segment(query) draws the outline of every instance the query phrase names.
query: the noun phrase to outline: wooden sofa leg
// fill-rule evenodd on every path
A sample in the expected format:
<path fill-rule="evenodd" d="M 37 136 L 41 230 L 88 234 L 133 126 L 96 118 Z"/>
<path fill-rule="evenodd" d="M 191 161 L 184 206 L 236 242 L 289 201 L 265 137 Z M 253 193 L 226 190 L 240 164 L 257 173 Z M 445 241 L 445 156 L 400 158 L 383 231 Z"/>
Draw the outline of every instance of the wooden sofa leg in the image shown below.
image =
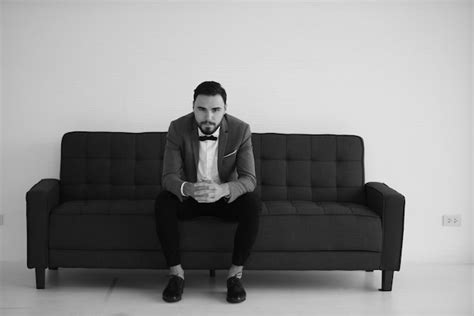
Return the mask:
<path fill-rule="evenodd" d="M 35 268 L 36 282 L 36 288 L 39 289 L 44 289 L 45 287 L 45 268 Z"/>
<path fill-rule="evenodd" d="M 382 288 L 378 290 L 381 291 L 391 291 L 392 289 L 393 275 L 394 271 L 388 270 L 382 270 Z"/>
<path fill-rule="evenodd" d="M 215 269 L 211 269 L 209 270 L 210 272 L 210 277 L 215 277 Z"/>

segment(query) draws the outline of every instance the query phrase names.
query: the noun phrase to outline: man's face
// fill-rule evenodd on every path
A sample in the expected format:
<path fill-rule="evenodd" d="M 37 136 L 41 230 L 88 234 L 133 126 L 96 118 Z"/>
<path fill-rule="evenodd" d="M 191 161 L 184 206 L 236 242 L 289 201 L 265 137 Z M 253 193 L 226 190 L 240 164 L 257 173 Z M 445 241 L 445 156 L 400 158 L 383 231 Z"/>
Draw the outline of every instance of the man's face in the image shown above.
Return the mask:
<path fill-rule="evenodd" d="M 212 134 L 219 127 L 223 117 L 226 111 L 226 105 L 220 95 L 216 95 L 212 96 L 208 95 L 203 95 L 199 94 L 193 104 L 193 108 L 195 119 L 201 131 L 205 134 Z"/>

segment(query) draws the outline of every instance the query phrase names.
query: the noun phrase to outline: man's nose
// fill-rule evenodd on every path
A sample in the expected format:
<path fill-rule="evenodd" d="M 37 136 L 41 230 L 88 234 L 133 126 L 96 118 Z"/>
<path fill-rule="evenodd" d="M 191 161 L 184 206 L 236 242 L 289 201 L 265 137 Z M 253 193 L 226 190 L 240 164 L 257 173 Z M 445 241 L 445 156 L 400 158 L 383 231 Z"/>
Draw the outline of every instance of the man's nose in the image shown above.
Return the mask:
<path fill-rule="evenodd" d="M 209 110 L 206 114 L 206 120 L 211 121 L 212 121 L 213 117 L 213 113 L 210 111 Z"/>

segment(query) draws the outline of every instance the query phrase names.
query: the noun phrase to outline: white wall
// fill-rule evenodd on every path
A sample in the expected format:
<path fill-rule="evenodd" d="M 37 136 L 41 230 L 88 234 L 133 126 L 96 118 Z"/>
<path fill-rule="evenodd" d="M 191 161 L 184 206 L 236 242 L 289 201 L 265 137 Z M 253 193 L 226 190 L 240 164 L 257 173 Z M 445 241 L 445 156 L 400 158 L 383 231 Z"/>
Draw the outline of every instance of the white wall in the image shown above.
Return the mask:
<path fill-rule="evenodd" d="M 470 18 L 471 26 L 471 75 L 470 80 L 471 78 L 471 126 L 472 130 L 471 137 L 471 189 L 471 209 L 470 211 L 472 220 L 471 233 L 472 246 L 471 247 L 471 262 L 474 263 L 474 250 L 472 250 L 474 247 L 474 184 L 474 20 L 473 22 L 474 14 L 474 4 L 472 0 L 470 1 L 471 8 L 471 20 Z M 471 292 L 471 302 L 474 302 L 474 289 Z M 474 273 L 471 273 L 471 284 L 474 284 Z"/>
<path fill-rule="evenodd" d="M 472 222 L 471 231 L 471 238 L 472 242 L 471 251 L 471 263 L 474 263 L 474 214 L 474 151 L 474 20 L 473 22 L 474 14 L 474 1 L 471 0 L 470 4 L 471 6 L 471 20 L 470 18 L 471 26 L 471 50 L 470 54 L 471 60 L 471 74 L 470 78 L 471 82 L 471 126 L 472 130 L 471 137 L 471 189 L 471 210 L 470 210 Z M 474 289 L 471 288 L 471 304 L 474 304 Z M 471 284 L 474 284 L 474 273 L 471 273 Z"/>
<path fill-rule="evenodd" d="M 202 80 L 220 81 L 228 92 L 228 112 L 250 123 L 254 132 L 358 134 L 365 139 L 366 181 L 383 181 L 407 196 L 402 262 L 470 262 L 473 243 L 470 233 L 472 229 L 472 175 L 471 46 L 470 1 L 388 1 L 238 2 L 149 2 L 9 1 L 3 3 L 3 85 L 3 190 L 2 211 L 6 214 L 4 226 L 0 226 L 4 260 L 20 260 L 26 257 L 25 192 L 40 179 L 59 176 L 60 142 L 63 133 L 74 130 L 128 131 L 166 131 L 171 120 L 191 111 L 192 91 Z M 441 215 L 450 213 L 462 214 L 463 226 L 459 228 L 441 227 Z"/>
<path fill-rule="evenodd" d="M 2 38 L 3 30 L 3 7 L 4 6 L 0 5 L 0 214 L 4 213 L 3 212 L 3 157 L 4 153 L 3 148 L 3 132 L 2 134 L 3 128 L 3 97 L 2 93 L 3 83 L 3 74 L 4 76 L 3 67 L 2 57 L 3 49 L 3 42 Z M 4 226 L 0 226 L 0 261 L 4 258 L 3 251 L 3 244 L 1 241 L 4 240 L 4 229 L 1 228 Z"/>

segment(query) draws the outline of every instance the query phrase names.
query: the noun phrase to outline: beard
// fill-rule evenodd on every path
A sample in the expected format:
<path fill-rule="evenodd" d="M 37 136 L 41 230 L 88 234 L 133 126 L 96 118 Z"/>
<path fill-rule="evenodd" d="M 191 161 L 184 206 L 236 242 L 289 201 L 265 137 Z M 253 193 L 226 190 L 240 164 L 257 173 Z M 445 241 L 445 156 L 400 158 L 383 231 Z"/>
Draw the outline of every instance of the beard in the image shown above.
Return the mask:
<path fill-rule="evenodd" d="M 202 121 L 204 122 L 198 123 L 199 130 L 200 129 L 203 134 L 210 135 L 214 133 L 220 125 L 220 123 L 218 124 L 212 122 L 206 121 Z"/>

